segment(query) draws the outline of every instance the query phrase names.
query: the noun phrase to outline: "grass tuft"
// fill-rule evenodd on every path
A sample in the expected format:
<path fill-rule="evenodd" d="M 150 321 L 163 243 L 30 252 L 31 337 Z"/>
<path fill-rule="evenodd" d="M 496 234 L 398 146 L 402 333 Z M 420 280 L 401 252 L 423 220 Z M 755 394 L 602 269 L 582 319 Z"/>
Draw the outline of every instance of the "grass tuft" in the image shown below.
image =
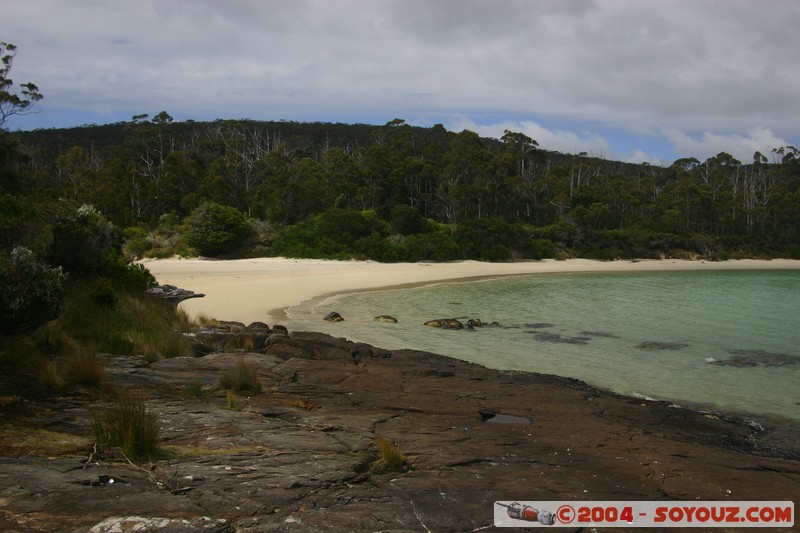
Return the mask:
<path fill-rule="evenodd" d="M 51 392 L 56 392 L 62 390 L 65 385 L 65 380 L 61 373 L 60 369 L 55 361 L 43 361 L 35 371 L 35 375 L 39 383 L 47 390 Z"/>
<path fill-rule="evenodd" d="M 228 409 L 233 410 L 237 410 L 237 401 L 236 396 L 234 392 L 229 390 L 226 396 Z"/>
<path fill-rule="evenodd" d="M 102 362 L 98 360 L 97 356 L 94 350 L 88 349 L 76 349 L 65 357 L 64 361 L 66 374 L 69 380 L 74 384 L 96 387 L 102 382 L 105 376 L 105 367 Z"/>
<path fill-rule="evenodd" d="M 129 457 L 141 459 L 150 459 L 159 453 L 158 445 L 160 432 L 155 414 L 148 409 L 144 400 L 128 391 L 124 390 L 118 392 L 115 401 L 109 406 L 94 413 L 92 420 L 92 425 L 96 439 L 99 444 L 119 447 Z"/>
<path fill-rule="evenodd" d="M 376 439 L 376 444 L 382 457 L 372 465 L 372 471 L 378 471 L 400 468 L 406 464 L 406 457 L 397 445 L 390 442 L 383 436 L 379 435 Z"/>
<path fill-rule="evenodd" d="M 234 367 L 224 372 L 220 380 L 220 385 L 223 389 L 227 389 L 238 392 L 250 392 L 256 394 L 263 392 L 263 386 L 258 376 L 257 370 L 254 366 L 243 359 L 239 359 Z"/>

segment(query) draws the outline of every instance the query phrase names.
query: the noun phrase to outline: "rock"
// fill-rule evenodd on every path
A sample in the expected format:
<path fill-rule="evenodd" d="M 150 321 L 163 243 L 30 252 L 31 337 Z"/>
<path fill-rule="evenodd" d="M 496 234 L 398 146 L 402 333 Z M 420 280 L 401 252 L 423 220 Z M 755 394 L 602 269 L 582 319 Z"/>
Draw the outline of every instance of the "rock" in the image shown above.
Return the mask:
<path fill-rule="evenodd" d="M 636 347 L 641 349 L 652 350 L 679 350 L 690 345 L 678 342 L 675 342 L 645 341 L 637 345 Z"/>
<path fill-rule="evenodd" d="M 779 367 L 800 364 L 800 357 L 781 353 L 769 352 L 762 350 L 730 350 L 728 351 L 735 356 L 722 360 L 711 360 L 710 363 L 721 366 L 750 367 L 764 366 L 769 367 Z"/>
<path fill-rule="evenodd" d="M 580 345 L 587 345 L 590 339 L 589 337 L 581 336 L 570 337 L 561 335 L 556 333 L 538 332 L 533 332 L 534 339 L 541 342 L 562 343 Z"/>
<path fill-rule="evenodd" d="M 424 323 L 425 326 L 446 329 L 463 329 L 464 327 L 463 323 L 456 319 L 452 318 L 453 319 L 436 319 L 428 321 Z"/>
<path fill-rule="evenodd" d="M 344 319 L 339 313 L 335 312 L 330 312 L 322 319 L 329 322 L 339 322 L 344 321 Z"/>
<path fill-rule="evenodd" d="M 204 294 L 194 292 L 189 290 L 181 289 L 173 285 L 163 284 L 165 285 L 158 285 L 147 290 L 147 293 L 173 307 L 177 307 L 179 303 L 185 300 L 193 298 L 201 298 L 205 296 Z"/>
<path fill-rule="evenodd" d="M 479 327 L 483 326 L 482 320 L 478 319 L 469 319 L 467 322 L 467 326 L 471 329 L 475 327 Z"/>
<path fill-rule="evenodd" d="M 383 323 L 398 323 L 398 321 L 395 317 L 387 315 L 382 315 L 374 317 L 374 320 Z"/>
<path fill-rule="evenodd" d="M 91 412 L 108 400 L 104 394 L 74 392 L 61 396 L 0 402 L 0 531 L 71 531 L 255 532 L 272 531 L 470 531 L 491 528 L 494 501 L 515 497 L 537 500 L 785 500 L 787 494 L 800 494 L 800 428 L 796 422 L 760 420 L 672 407 L 669 403 L 622 397 L 573 379 L 514 371 L 500 371 L 430 353 L 408 350 L 387 350 L 315 332 L 293 332 L 289 335 L 272 334 L 260 353 L 213 353 L 201 359 L 179 357 L 150 363 L 126 356 L 104 355 L 108 386 L 135 389 L 155 414 L 166 456 L 132 465 L 116 451 L 93 445 Z M 237 401 L 237 409 L 228 408 L 225 391 L 217 389 L 221 374 L 242 359 L 255 368 L 267 391 Z M 409 469 L 382 473 L 369 468 L 379 459 L 378 434 L 399 445 Z"/>

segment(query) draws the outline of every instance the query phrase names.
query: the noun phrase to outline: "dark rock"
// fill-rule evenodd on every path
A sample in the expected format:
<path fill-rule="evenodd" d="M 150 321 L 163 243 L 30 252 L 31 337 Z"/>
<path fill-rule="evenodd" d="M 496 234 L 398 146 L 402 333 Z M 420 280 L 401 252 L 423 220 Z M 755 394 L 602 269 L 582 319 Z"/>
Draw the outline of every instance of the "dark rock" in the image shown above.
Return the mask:
<path fill-rule="evenodd" d="M 104 355 L 108 385 L 137 390 L 156 414 L 166 455 L 134 466 L 114 450 L 93 446 L 90 412 L 107 401 L 103 395 L 69 394 L 59 398 L 0 403 L 0 529 L 7 531 L 64 531 L 143 531 L 185 532 L 340 531 L 471 531 L 491 528 L 494 501 L 517 496 L 532 500 L 784 500 L 800 491 L 800 429 L 796 422 L 742 417 L 676 408 L 667 403 L 623 397 L 597 389 L 578 380 L 523 372 L 499 371 L 429 353 L 410 350 L 388 351 L 318 333 L 294 331 L 290 336 L 270 335 L 263 353 L 213 353 L 202 359 L 176 358 L 146 364 L 137 358 Z M 237 409 L 228 408 L 225 392 L 217 389 L 220 375 L 241 359 L 254 366 L 268 391 L 237 400 Z M 377 435 L 397 443 L 406 458 L 407 469 L 382 473 L 369 467 L 378 460 Z M 199 391 L 190 397 L 184 392 L 190 386 Z"/>
<path fill-rule="evenodd" d="M 379 322 L 386 323 L 398 323 L 398 321 L 395 317 L 387 315 L 382 315 L 374 317 L 374 320 Z"/>
<path fill-rule="evenodd" d="M 205 297 L 205 295 L 201 293 L 196 293 L 192 291 L 179 288 L 173 285 L 163 284 L 165 285 L 158 285 L 147 290 L 147 293 L 153 297 L 163 301 L 168 305 L 175 307 L 181 302 L 188 299 Z"/>
<path fill-rule="evenodd" d="M 429 327 L 433 327 L 445 329 L 454 329 L 456 330 L 465 328 L 464 327 L 463 323 L 456 319 L 453 318 L 449 319 L 436 319 L 425 322 L 424 325 Z"/>
<path fill-rule="evenodd" d="M 787 354 L 770 352 L 762 350 L 728 350 L 734 357 L 722 360 L 711 360 L 710 363 L 722 366 L 747 367 L 755 367 L 759 366 L 776 367 L 786 366 L 800 364 L 800 357 Z"/>
<path fill-rule="evenodd" d="M 329 322 L 339 322 L 344 321 L 344 319 L 339 313 L 335 312 L 330 312 L 322 319 Z"/>
<path fill-rule="evenodd" d="M 615 338 L 619 338 L 618 336 L 611 333 L 606 332 L 588 331 L 582 331 L 578 333 L 581 335 L 592 337 Z"/>
<path fill-rule="evenodd" d="M 677 342 L 644 341 L 635 347 L 642 349 L 654 351 L 659 350 L 679 350 L 688 346 L 688 344 Z"/>
<path fill-rule="evenodd" d="M 535 340 L 543 342 L 559 343 L 581 345 L 586 345 L 590 339 L 589 337 L 580 336 L 572 337 L 563 336 L 555 333 L 534 332 L 533 335 Z"/>

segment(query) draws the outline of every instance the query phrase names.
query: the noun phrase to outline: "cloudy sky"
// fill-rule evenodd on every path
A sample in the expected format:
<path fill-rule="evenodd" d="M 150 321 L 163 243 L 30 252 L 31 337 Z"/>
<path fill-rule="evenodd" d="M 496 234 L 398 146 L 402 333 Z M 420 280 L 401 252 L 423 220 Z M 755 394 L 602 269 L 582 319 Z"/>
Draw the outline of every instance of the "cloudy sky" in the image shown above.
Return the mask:
<path fill-rule="evenodd" d="M 45 96 L 35 115 L 15 118 L 11 128 L 26 129 L 124 121 L 141 112 L 153 116 L 164 109 L 177 120 L 235 118 L 382 124 L 397 117 L 420 127 L 440 123 L 452 131 L 467 129 L 498 138 L 507 129 L 526 133 L 546 149 L 571 153 L 585 152 L 605 158 L 666 164 L 684 156 L 703 160 L 725 150 L 746 163 L 756 150 L 768 154 L 773 148 L 800 143 L 800 1 L 787 0 L 337 0 L 3 0 L 0 40 L 19 46 L 11 74 L 14 83 L 35 82 Z"/>

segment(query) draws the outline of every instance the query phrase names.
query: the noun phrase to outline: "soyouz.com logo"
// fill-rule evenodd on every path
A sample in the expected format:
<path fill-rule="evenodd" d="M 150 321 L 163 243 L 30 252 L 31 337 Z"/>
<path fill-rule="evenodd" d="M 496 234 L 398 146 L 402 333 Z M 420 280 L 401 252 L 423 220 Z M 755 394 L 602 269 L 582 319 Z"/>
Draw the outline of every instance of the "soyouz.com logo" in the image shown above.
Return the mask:
<path fill-rule="evenodd" d="M 644 501 L 640 502 L 620 501 L 496 501 L 494 508 L 494 525 L 498 527 L 576 527 L 591 526 L 614 527 L 750 527 L 776 527 L 789 528 L 794 526 L 794 503 L 790 501 Z"/>

